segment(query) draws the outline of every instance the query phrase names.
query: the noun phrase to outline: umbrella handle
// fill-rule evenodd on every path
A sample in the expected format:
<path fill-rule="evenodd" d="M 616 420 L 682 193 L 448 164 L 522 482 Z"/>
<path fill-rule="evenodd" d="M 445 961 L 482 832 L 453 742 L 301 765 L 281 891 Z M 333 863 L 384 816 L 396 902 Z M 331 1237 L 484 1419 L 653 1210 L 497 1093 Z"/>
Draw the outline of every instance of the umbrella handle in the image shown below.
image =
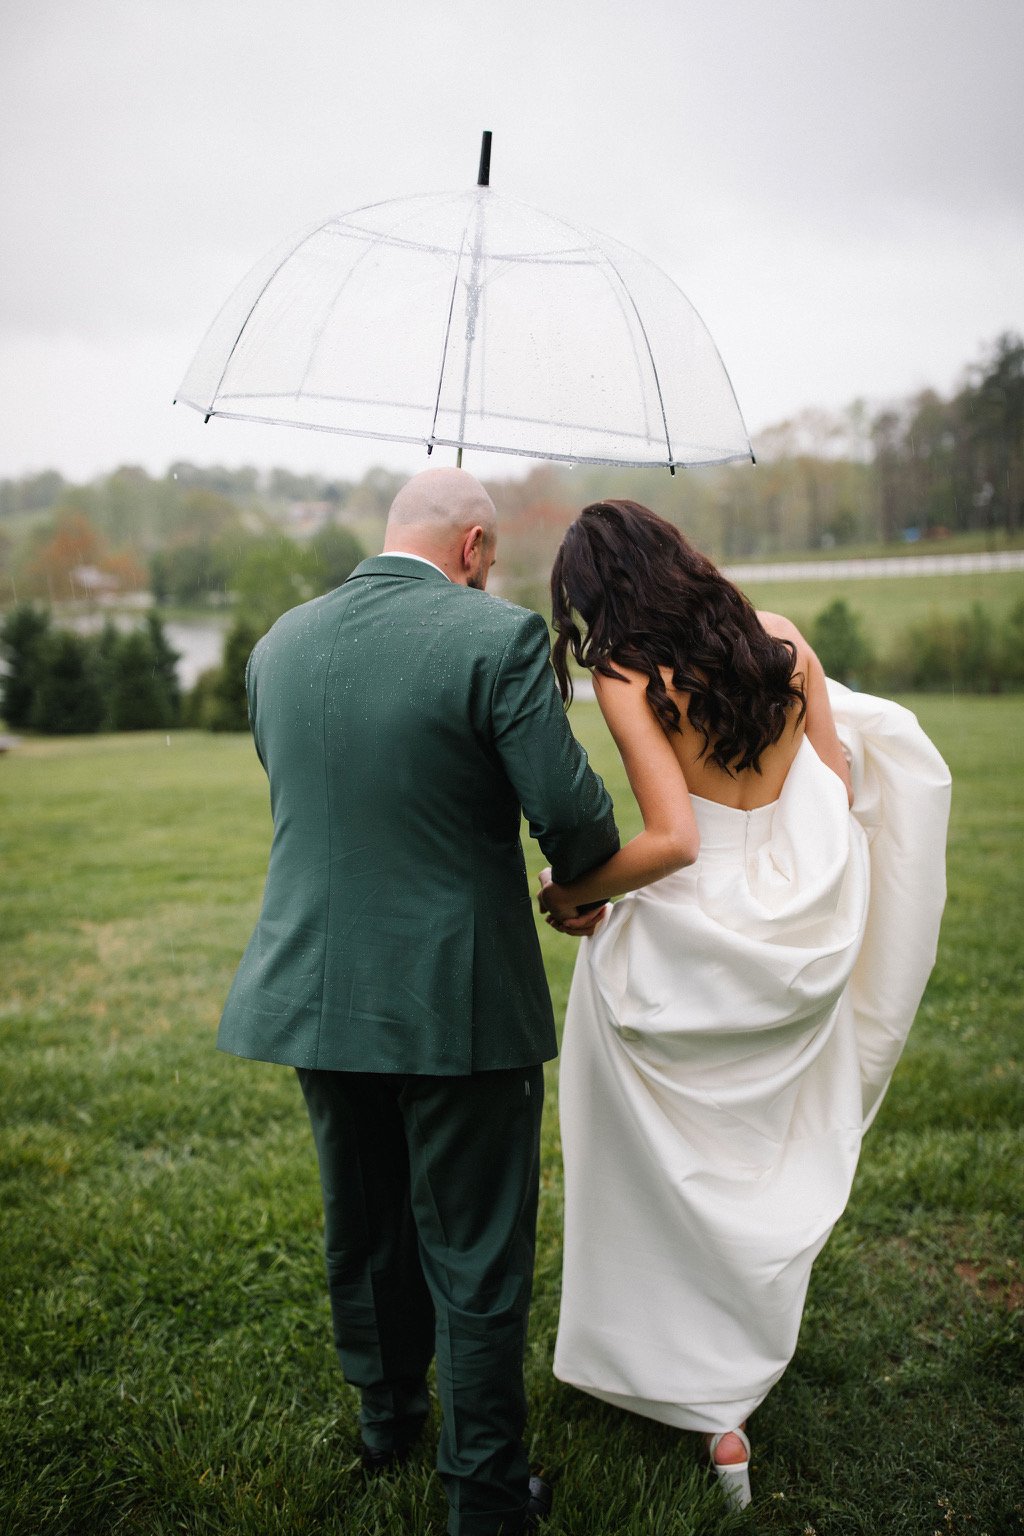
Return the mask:
<path fill-rule="evenodd" d="M 483 130 L 477 185 L 483 187 L 489 187 L 490 163 L 492 132 Z"/>

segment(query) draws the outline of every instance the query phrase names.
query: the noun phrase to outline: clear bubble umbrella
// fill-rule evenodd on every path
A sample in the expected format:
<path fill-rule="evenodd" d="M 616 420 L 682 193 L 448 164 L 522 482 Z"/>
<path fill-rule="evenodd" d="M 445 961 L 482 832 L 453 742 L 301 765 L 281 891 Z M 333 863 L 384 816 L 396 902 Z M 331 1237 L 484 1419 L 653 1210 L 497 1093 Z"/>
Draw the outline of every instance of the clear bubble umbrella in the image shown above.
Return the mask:
<path fill-rule="evenodd" d="M 754 456 L 727 372 L 707 328 L 680 288 L 652 262 L 610 238 L 496 192 L 489 185 L 490 134 L 485 134 L 478 185 L 470 190 L 385 201 L 331 218 L 291 239 L 257 265 L 229 298 L 198 350 L 176 397 L 204 414 L 425 445 L 489 451 L 578 463 L 670 467 L 718 464 Z"/>

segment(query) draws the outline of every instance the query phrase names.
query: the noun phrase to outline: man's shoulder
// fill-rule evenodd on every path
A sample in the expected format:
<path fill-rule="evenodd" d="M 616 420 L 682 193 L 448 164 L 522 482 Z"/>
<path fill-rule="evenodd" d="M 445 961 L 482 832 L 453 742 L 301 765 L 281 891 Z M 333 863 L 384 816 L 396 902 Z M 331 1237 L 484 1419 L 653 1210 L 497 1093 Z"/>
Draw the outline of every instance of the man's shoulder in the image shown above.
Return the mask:
<path fill-rule="evenodd" d="M 540 614 L 497 595 L 453 583 L 410 583 L 403 584 L 402 600 L 407 618 L 415 614 L 419 623 L 429 622 L 429 627 L 462 652 L 473 652 L 498 664 L 507 651 L 521 645 L 547 644 L 547 624 Z M 255 645 L 251 661 L 254 669 L 273 656 L 281 664 L 311 651 L 323 655 L 330 651 L 332 638 L 344 623 L 351 591 L 344 586 L 287 611 Z M 386 623 L 372 631 L 378 650 L 392 651 L 410 631 L 390 616 Z"/>
<path fill-rule="evenodd" d="M 479 631 L 489 633 L 507 642 L 520 635 L 547 630 L 546 621 L 536 611 L 516 604 L 496 594 L 453 584 L 452 595 L 460 619 Z"/>
<path fill-rule="evenodd" d="M 296 636 L 307 637 L 315 633 L 320 626 L 330 622 L 333 614 L 338 614 L 344 606 L 344 585 L 287 610 L 273 623 L 256 644 L 253 655 L 287 644 Z"/>

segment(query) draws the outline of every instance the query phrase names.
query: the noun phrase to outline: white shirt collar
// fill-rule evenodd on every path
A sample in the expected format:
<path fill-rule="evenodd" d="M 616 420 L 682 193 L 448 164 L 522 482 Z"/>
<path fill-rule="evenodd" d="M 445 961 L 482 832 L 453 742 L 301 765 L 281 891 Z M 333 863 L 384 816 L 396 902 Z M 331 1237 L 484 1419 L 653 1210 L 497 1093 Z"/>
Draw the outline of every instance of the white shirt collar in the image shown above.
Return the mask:
<path fill-rule="evenodd" d="M 397 550 L 389 550 L 385 552 L 384 557 L 389 558 L 395 557 L 416 560 L 428 565 L 437 570 L 444 576 L 446 580 L 451 580 L 443 570 L 432 561 L 423 556 L 405 551 Z"/>

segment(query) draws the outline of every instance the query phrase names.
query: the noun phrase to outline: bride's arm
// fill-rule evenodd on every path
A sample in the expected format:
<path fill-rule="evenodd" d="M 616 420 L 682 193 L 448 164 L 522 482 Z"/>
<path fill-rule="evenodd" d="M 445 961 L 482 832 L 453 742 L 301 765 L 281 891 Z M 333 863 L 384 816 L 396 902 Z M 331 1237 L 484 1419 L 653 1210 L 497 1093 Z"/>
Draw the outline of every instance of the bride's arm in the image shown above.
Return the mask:
<path fill-rule="evenodd" d="M 683 771 L 663 729 L 646 700 L 646 677 L 619 667 L 626 682 L 594 675 L 594 686 L 599 705 L 618 748 L 644 822 L 644 830 L 601 865 L 567 886 L 547 884 L 541 894 L 541 907 L 558 918 L 570 916 L 577 908 L 632 891 L 694 862 L 699 850 L 699 835 Z"/>
<path fill-rule="evenodd" d="M 837 733 L 828 694 L 824 670 L 815 653 L 808 646 L 808 658 L 805 667 L 807 709 L 805 719 L 805 733 L 821 760 L 834 771 L 844 784 L 849 805 L 853 804 L 852 780 L 848 763 Z"/>
<path fill-rule="evenodd" d="M 846 789 L 849 805 L 853 803 L 852 779 L 846 757 L 837 733 L 828 693 L 824 669 L 816 654 L 797 627 L 781 615 L 766 612 L 757 614 L 765 629 L 775 637 L 791 641 L 797 648 L 796 672 L 802 673 L 806 700 L 805 733 L 820 758 L 842 781 Z"/>

